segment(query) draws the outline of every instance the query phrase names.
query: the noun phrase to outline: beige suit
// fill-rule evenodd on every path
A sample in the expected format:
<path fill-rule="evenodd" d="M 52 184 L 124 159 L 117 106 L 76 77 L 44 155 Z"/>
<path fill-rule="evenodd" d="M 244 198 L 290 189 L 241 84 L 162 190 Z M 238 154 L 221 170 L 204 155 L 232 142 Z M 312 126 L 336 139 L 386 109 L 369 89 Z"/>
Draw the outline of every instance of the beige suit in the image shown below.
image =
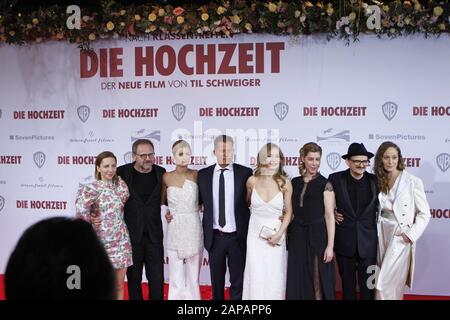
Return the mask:
<path fill-rule="evenodd" d="M 380 207 L 379 211 L 378 230 L 378 236 L 379 240 L 378 249 L 378 262 L 379 271 L 376 283 L 376 299 L 403 299 L 403 293 L 405 284 L 412 287 L 415 264 L 415 254 L 416 242 L 420 237 L 424 231 L 430 219 L 430 209 L 426 197 L 422 181 L 418 178 L 403 170 L 397 185 L 396 196 L 392 206 L 392 210 L 391 214 L 380 213 L 384 210 L 383 205 L 386 201 L 386 195 L 379 194 Z M 413 244 L 406 243 L 400 235 L 404 232 Z"/>

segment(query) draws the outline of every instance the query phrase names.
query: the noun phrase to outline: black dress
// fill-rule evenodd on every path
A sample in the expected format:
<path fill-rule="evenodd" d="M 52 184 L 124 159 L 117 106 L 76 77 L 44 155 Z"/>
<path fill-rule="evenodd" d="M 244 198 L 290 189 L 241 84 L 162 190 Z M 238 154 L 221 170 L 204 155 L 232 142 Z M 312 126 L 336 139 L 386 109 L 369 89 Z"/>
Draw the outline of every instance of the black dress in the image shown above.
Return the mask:
<path fill-rule="evenodd" d="M 293 221 L 290 223 L 288 231 L 288 258 L 287 281 L 287 291 L 286 298 L 293 300 L 305 299 L 309 300 L 322 299 L 331 300 L 335 299 L 335 271 L 333 261 L 326 263 L 323 262 L 323 257 L 327 244 L 327 231 L 325 217 L 324 197 L 323 194 L 326 188 L 332 190 L 331 186 L 326 179 L 320 174 L 305 184 L 303 177 L 297 177 L 292 180 L 293 189 L 292 202 L 294 217 Z"/>

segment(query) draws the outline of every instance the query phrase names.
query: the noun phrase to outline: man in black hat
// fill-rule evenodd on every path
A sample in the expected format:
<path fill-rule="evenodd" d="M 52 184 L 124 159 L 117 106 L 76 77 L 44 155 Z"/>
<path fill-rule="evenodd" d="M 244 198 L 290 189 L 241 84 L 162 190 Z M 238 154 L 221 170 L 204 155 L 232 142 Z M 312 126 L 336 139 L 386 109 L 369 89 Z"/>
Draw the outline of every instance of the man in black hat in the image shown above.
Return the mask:
<path fill-rule="evenodd" d="M 347 154 L 342 156 L 349 168 L 344 171 L 334 173 L 329 176 L 329 181 L 332 183 L 336 199 L 336 226 L 334 247 L 340 275 L 342 282 L 343 296 L 344 300 L 356 300 L 356 277 L 358 279 L 360 298 L 364 300 L 370 300 L 374 298 L 374 289 L 366 282 L 372 273 L 368 267 L 376 264 L 377 240 L 376 218 L 378 202 L 378 192 L 376 176 L 365 171 L 374 155 L 367 151 L 362 143 L 353 143 L 349 146 Z"/>

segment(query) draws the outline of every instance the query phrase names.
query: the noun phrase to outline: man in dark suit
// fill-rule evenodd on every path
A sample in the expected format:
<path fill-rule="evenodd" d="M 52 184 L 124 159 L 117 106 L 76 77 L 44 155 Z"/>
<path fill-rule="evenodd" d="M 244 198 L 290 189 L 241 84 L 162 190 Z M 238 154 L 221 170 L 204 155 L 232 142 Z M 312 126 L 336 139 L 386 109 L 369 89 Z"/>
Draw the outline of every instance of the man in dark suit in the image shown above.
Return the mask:
<path fill-rule="evenodd" d="M 209 255 L 209 262 L 213 295 L 213 300 L 224 300 L 224 291 L 227 260 L 230 277 L 230 300 L 242 300 L 243 276 L 246 254 L 246 243 L 250 213 L 246 199 L 246 181 L 253 174 L 251 169 L 232 162 L 234 155 L 234 143 L 232 137 L 221 135 L 214 140 L 214 153 L 218 163 L 198 171 L 199 196 L 204 208 L 203 219 L 204 243 Z"/>
<path fill-rule="evenodd" d="M 164 273 L 163 261 L 164 257 L 163 244 L 163 231 L 161 217 L 161 192 L 162 176 L 166 170 L 154 163 L 155 156 L 153 143 L 146 139 L 139 139 L 134 142 L 132 146 L 133 163 L 124 165 L 117 168 L 117 173 L 126 183 L 129 189 L 130 197 L 125 205 L 124 212 L 124 219 L 128 228 L 132 245 L 133 265 L 127 270 L 129 300 L 142 300 L 142 292 L 141 285 L 143 268 L 145 264 L 146 276 L 149 282 L 149 299 L 163 299 Z"/>
<path fill-rule="evenodd" d="M 332 183 L 336 199 L 336 226 L 334 247 L 340 275 L 342 282 L 343 296 L 344 300 L 356 300 L 356 277 L 358 279 L 360 298 L 364 300 L 374 300 L 374 289 L 369 287 L 367 281 L 371 273 L 368 267 L 376 264 L 377 244 L 377 234 L 376 219 L 378 204 L 378 193 L 376 176 L 365 171 L 374 153 L 368 152 L 362 143 L 353 143 L 349 146 L 347 154 L 341 157 L 346 160 L 349 169 L 331 174 L 328 179 Z"/>

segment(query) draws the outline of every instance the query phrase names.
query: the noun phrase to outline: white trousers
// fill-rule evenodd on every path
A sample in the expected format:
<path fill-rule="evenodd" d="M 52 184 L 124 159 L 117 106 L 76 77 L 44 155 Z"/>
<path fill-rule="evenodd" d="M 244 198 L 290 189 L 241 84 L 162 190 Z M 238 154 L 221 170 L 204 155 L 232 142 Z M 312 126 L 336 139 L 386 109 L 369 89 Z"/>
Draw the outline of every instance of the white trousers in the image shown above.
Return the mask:
<path fill-rule="evenodd" d="M 167 250 L 169 261 L 169 281 L 168 300 L 200 300 L 199 275 L 202 255 L 198 254 L 188 259 L 179 259 L 176 251 L 172 250 Z"/>
<path fill-rule="evenodd" d="M 375 297 L 376 300 L 402 300 L 410 266 L 411 256 L 411 244 L 405 242 L 401 235 L 401 230 L 394 217 L 385 218 L 381 216 L 378 225 L 378 234 L 379 238 L 378 251 L 378 265 L 380 268 L 378 276 Z"/>

